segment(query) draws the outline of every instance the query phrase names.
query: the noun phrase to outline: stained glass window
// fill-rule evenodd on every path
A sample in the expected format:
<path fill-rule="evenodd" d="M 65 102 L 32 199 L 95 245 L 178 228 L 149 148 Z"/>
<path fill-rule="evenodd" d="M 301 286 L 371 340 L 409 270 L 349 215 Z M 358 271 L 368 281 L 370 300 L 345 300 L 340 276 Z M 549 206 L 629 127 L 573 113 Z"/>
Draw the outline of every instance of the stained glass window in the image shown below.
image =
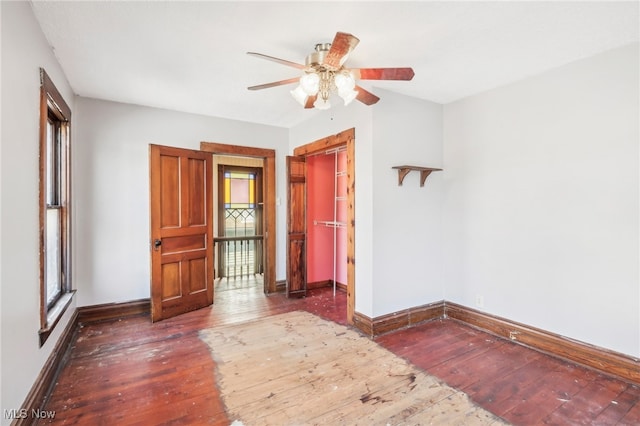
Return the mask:
<path fill-rule="evenodd" d="M 225 208 L 240 209 L 251 209 L 255 208 L 255 174 L 246 172 L 231 172 L 227 171 L 224 175 L 225 187 Z"/>

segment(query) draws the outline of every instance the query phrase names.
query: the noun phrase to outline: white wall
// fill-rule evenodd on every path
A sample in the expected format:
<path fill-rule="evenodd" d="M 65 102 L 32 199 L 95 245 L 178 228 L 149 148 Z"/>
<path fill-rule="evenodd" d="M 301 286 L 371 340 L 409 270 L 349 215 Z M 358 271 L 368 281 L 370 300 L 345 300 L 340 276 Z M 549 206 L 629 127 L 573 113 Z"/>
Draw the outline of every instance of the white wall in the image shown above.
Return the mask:
<path fill-rule="evenodd" d="M 634 356 L 640 356 L 639 229 L 639 94 L 638 43 L 567 65 L 532 78 L 447 105 L 444 110 L 445 248 L 445 299 L 475 307 L 477 296 L 483 296 L 484 306 L 479 308 L 494 314 Z"/>
<path fill-rule="evenodd" d="M 381 90 L 375 90 L 382 99 L 373 110 L 373 200 L 374 252 L 373 256 L 374 300 L 373 315 L 377 316 L 437 301 L 443 300 L 442 239 L 442 172 L 432 172 L 425 183 L 425 187 L 420 187 L 420 173 L 415 171 L 409 173 L 405 178 L 402 186 L 398 186 L 398 173 L 392 166 L 407 165 L 442 168 L 443 144 L 442 138 L 443 114 L 442 105 Z"/>
<path fill-rule="evenodd" d="M 85 98 L 79 97 L 77 101 L 74 165 L 77 179 L 74 189 L 76 227 L 75 231 L 76 283 L 78 290 L 78 306 L 130 301 L 150 297 L 149 230 L 149 143 L 197 149 L 202 141 L 276 149 L 277 196 L 283 198 L 286 193 L 283 187 L 284 156 L 288 148 L 288 129 L 242 122 Z M 277 279 L 284 279 L 284 206 L 277 208 Z"/>
<path fill-rule="evenodd" d="M 39 67 L 44 68 L 72 110 L 72 126 L 75 121 L 75 114 L 73 94 L 64 75 L 38 25 L 28 2 L 0 2 L 2 42 L 1 46 L 2 76 L 1 144 L 2 150 L 0 173 L 2 209 L 0 216 L 0 226 L 2 230 L 0 287 L 2 292 L 0 320 L 1 340 L 1 368 L 0 422 L 7 425 L 10 420 L 3 417 L 4 410 L 19 409 L 75 308 L 75 300 L 43 347 L 39 348 L 38 330 L 40 326 L 39 239 L 39 90 L 40 86 Z"/>

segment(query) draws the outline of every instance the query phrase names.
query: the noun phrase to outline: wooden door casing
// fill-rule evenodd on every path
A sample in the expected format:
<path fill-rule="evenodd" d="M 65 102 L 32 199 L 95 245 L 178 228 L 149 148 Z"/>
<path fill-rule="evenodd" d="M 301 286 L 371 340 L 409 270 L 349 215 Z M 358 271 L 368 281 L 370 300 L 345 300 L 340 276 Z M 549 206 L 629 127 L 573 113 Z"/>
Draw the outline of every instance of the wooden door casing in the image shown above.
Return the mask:
<path fill-rule="evenodd" d="M 306 163 L 304 157 L 287 156 L 287 197 L 288 201 L 287 216 L 287 282 L 286 289 L 287 297 L 306 297 Z"/>
<path fill-rule="evenodd" d="M 322 138 L 310 143 L 295 148 L 293 152 L 294 156 L 306 156 L 311 155 L 342 146 L 346 146 L 347 156 L 347 239 L 347 321 L 350 325 L 354 323 L 355 305 L 355 300 L 356 296 L 355 291 L 355 128 L 351 128 L 337 134 Z"/>
<path fill-rule="evenodd" d="M 213 194 L 212 185 L 212 155 L 199 151 L 155 145 L 150 145 L 151 263 L 151 299 L 152 321 L 157 321 L 211 305 L 213 301 L 213 268 L 214 250 L 213 246 L 212 205 Z"/>

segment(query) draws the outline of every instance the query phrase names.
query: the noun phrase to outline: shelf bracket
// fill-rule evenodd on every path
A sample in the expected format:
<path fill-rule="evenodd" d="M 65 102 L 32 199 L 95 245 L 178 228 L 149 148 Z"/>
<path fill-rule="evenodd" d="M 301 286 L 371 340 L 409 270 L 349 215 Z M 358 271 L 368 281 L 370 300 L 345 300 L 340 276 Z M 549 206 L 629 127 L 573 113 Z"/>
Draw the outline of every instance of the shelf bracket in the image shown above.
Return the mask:
<path fill-rule="evenodd" d="M 402 186 L 404 178 L 411 170 L 410 168 L 401 168 L 399 169 L 398 170 L 398 186 Z"/>
<path fill-rule="evenodd" d="M 420 186 L 423 187 L 427 178 L 429 175 L 433 170 L 421 170 L 420 173 L 421 177 L 420 178 Z"/>
<path fill-rule="evenodd" d="M 442 169 L 438 168 L 434 168 L 414 166 L 402 165 L 404 166 L 395 166 L 391 168 L 398 170 L 398 186 L 402 186 L 403 181 L 407 174 L 411 171 L 420 171 L 420 186 L 423 187 L 428 176 L 434 171 L 441 171 Z"/>

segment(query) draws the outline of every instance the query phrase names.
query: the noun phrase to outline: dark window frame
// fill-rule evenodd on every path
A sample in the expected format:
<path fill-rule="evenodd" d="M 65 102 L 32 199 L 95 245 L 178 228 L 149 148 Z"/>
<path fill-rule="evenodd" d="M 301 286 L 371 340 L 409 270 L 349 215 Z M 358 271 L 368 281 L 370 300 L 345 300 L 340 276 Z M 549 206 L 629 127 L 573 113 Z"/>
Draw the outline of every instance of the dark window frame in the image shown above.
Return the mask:
<path fill-rule="evenodd" d="M 40 346 L 44 344 L 71 303 L 74 292 L 71 283 L 71 192 L 70 188 L 71 174 L 71 110 L 43 68 L 40 68 L 40 88 L 39 151 L 40 157 L 39 176 L 40 246 L 40 318 L 39 340 Z M 54 209 L 59 211 L 60 258 L 60 285 L 59 292 L 53 300 L 48 300 L 47 241 L 47 213 Z M 49 130 L 52 126 L 53 144 L 50 149 Z"/>

